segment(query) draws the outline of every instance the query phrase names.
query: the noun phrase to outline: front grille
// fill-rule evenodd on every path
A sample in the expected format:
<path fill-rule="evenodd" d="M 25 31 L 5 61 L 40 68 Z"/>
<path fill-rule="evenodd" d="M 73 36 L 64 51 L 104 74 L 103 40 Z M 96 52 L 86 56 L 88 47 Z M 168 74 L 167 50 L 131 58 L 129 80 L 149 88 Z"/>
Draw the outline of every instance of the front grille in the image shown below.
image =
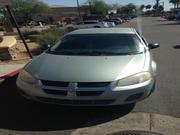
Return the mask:
<path fill-rule="evenodd" d="M 89 88 L 94 87 L 106 87 L 111 83 L 109 82 L 92 82 L 88 83 L 78 83 L 78 87 L 81 87 L 79 88 L 84 87 L 91 87 Z"/>
<path fill-rule="evenodd" d="M 78 82 L 77 85 L 78 83 L 77 87 L 81 88 L 85 87 L 86 88 L 90 87 L 88 88 L 99 87 L 106 87 L 112 82 L 88 82 L 90 83 L 86 82 Z M 42 84 L 46 86 L 50 86 L 61 87 L 68 87 L 69 83 L 69 82 L 54 81 L 42 80 L 41 79 Z"/>
<path fill-rule="evenodd" d="M 43 89 L 45 93 L 49 94 L 58 95 L 67 96 L 68 94 L 68 90 L 73 89 L 76 93 L 77 96 L 99 96 L 104 93 L 104 88 L 108 86 L 111 83 L 109 82 L 96 82 L 88 83 L 82 82 L 84 83 L 78 82 L 80 83 L 75 83 L 73 84 L 75 88 L 71 88 L 70 82 L 53 81 L 43 80 L 41 80 L 42 86 L 43 84 L 42 89 Z M 85 88 L 84 90 L 82 89 Z M 92 91 L 91 89 L 92 87 Z"/>
<path fill-rule="evenodd" d="M 42 84 L 46 86 L 50 86 L 61 87 L 68 87 L 69 83 L 70 82 L 63 82 L 57 81 L 53 81 L 41 80 Z"/>
<path fill-rule="evenodd" d="M 101 96 L 99 95 L 103 94 L 104 91 L 76 91 L 76 95 L 79 96 Z"/>
<path fill-rule="evenodd" d="M 67 91 L 61 90 L 55 90 L 43 89 L 45 93 L 55 95 L 67 96 Z"/>
<path fill-rule="evenodd" d="M 59 99 L 44 98 L 42 97 L 36 97 L 39 101 L 49 103 L 59 104 L 66 105 L 106 105 L 111 104 L 116 100 L 73 100 Z"/>

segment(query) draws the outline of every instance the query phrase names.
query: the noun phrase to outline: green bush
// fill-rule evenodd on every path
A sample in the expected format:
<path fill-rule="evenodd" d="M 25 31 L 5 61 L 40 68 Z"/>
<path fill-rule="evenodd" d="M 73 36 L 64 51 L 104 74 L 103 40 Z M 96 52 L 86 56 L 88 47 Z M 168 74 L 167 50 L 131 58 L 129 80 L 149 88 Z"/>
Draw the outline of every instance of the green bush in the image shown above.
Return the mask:
<path fill-rule="evenodd" d="M 38 35 L 42 32 L 36 31 L 25 31 L 22 33 L 25 39 L 29 39 L 29 36 L 34 35 Z"/>
<path fill-rule="evenodd" d="M 46 45 L 50 45 L 53 46 L 66 32 L 63 30 L 61 30 L 57 28 L 53 28 L 46 30 L 42 31 L 41 36 L 39 38 L 38 42 L 41 46 L 42 44 L 42 48 L 45 48 Z"/>
<path fill-rule="evenodd" d="M 29 35 L 28 38 L 31 42 L 38 42 L 40 37 L 42 36 L 40 35 Z"/>

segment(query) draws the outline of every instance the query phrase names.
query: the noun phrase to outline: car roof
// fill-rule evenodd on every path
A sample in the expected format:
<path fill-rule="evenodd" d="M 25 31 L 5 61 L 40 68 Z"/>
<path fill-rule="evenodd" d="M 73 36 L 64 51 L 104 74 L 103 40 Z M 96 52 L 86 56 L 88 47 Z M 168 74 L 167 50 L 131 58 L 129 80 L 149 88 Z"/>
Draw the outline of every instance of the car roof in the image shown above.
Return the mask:
<path fill-rule="evenodd" d="M 89 29 L 82 29 L 76 30 L 68 34 L 68 35 L 81 34 L 136 34 L 136 30 L 133 28 L 91 28 Z"/>

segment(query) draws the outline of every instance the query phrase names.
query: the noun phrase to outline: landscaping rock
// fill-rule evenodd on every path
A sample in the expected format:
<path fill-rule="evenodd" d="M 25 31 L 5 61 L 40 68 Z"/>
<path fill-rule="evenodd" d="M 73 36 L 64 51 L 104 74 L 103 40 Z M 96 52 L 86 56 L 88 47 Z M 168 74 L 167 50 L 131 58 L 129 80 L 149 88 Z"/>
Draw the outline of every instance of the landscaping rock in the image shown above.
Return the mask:
<path fill-rule="evenodd" d="M 19 52 L 18 47 L 17 49 L 17 45 L 15 45 L 10 48 L 6 48 L 0 49 L 0 60 L 16 60 L 17 56 L 17 55 Z"/>
<path fill-rule="evenodd" d="M 17 43 L 16 45 L 17 42 L 14 36 L 5 36 L 0 44 L 0 60 L 15 60 L 17 57 L 17 53 L 18 55 L 19 51 L 17 47 Z"/>

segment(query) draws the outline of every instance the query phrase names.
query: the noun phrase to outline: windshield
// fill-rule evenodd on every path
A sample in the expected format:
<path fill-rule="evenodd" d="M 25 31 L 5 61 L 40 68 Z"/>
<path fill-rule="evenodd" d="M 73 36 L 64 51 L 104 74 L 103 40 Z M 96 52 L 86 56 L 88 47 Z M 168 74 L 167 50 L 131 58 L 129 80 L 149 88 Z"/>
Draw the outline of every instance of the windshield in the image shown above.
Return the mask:
<path fill-rule="evenodd" d="M 52 52 L 58 53 L 61 54 L 66 54 L 85 55 L 116 55 L 135 54 L 141 53 L 144 51 L 144 47 L 138 37 L 134 34 L 82 34 L 79 34 L 75 35 L 69 35 L 63 38 L 61 42 L 59 42 L 56 46 L 49 50 Z"/>

